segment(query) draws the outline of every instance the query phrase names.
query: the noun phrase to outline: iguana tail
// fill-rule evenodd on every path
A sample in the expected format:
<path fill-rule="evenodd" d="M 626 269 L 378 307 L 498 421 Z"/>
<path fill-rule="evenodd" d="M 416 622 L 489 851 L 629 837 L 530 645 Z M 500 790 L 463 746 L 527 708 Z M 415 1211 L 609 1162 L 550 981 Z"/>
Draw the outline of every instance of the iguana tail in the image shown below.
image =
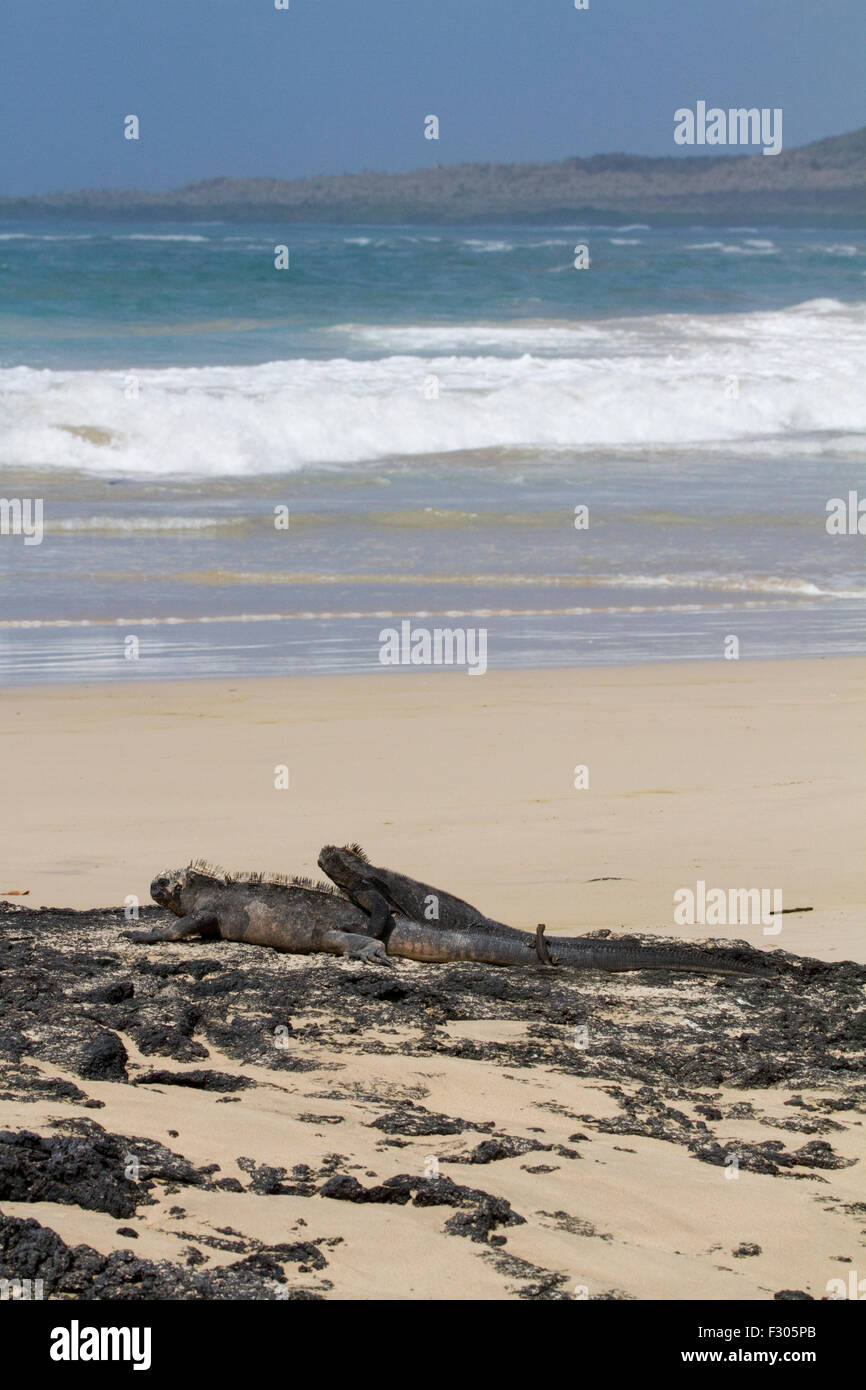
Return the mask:
<path fill-rule="evenodd" d="M 677 945 L 649 946 L 591 938 L 549 938 L 546 943 L 553 964 L 563 969 L 617 972 L 651 969 L 723 974 L 746 974 L 770 978 L 777 974 L 769 965 L 720 950 Z M 389 955 L 430 962 L 468 961 L 506 966 L 528 966 L 543 961 L 536 936 L 513 929 L 500 930 L 495 926 L 477 922 L 468 930 L 454 930 L 440 926 L 430 927 L 395 914 L 386 937 L 386 950 Z"/>
<path fill-rule="evenodd" d="M 607 971 L 652 970 L 688 971 L 728 975 L 743 974 L 769 978 L 776 975 L 768 957 L 766 961 L 714 948 L 702 948 L 675 944 L 646 945 L 591 938 L 552 938 L 547 943 L 552 957 L 558 966 L 573 969 L 595 969 Z"/>

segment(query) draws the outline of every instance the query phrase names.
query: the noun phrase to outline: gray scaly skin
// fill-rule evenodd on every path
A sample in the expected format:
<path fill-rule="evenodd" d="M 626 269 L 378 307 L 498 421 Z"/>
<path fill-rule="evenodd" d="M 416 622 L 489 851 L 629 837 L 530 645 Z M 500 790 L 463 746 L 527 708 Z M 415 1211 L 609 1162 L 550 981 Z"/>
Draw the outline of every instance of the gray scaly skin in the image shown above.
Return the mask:
<path fill-rule="evenodd" d="M 327 952 L 390 965 L 383 943 L 371 936 L 366 915 L 329 885 L 318 885 L 304 879 L 255 874 L 229 875 L 198 860 L 186 868 L 166 871 L 152 880 L 151 898 L 174 913 L 178 921 L 150 930 L 123 933 L 132 941 L 144 943 L 176 941 L 193 934 L 262 946 L 293 953 Z"/>
<path fill-rule="evenodd" d="M 679 970 L 721 974 L 748 974 L 769 977 L 776 973 L 769 965 L 738 960 L 734 953 L 669 944 L 649 946 L 590 938 L 555 938 L 555 956 L 549 955 L 541 925 L 534 936 L 488 918 L 464 900 L 393 871 L 371 865 L 359 845 L 343 847 L 325 846 L 318 857 L 319 866 L 353 903 L 369 915 L 371 933 L 384 940 L 389 954 L 411 955 L 418 960 L 475 960 L 495 964 L 529 964 L 534 954 L 545 964 L 556 964 L 572 969 L 595 969 L 613 972 L 649 969 Z"/>

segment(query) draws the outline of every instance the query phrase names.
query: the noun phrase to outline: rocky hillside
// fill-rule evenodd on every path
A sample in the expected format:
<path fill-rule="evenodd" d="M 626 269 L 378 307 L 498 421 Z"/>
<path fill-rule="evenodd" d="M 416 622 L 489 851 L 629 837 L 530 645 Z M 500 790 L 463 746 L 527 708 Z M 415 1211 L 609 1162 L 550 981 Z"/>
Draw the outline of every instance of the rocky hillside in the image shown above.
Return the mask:
<path fill-rule="evenodd" d="M 158 194 L 131 190 L 86 190 L 24 198 L 0 198 L 1 218 L 45 216 L 147 218 L 209 218 L 295 222 L 535 222 L 639 218 L 660 224 L 699 220 L 706 223 L 745 219 L 755 222 L 862 225 L 866 222 L 866 128 L 765 157 L 760 151 L 739 155 L 648 158 L 615 153 L 549 163 L 445 165 L 396 174 L 370 172 L 298 179 L 217 177 Z"/>

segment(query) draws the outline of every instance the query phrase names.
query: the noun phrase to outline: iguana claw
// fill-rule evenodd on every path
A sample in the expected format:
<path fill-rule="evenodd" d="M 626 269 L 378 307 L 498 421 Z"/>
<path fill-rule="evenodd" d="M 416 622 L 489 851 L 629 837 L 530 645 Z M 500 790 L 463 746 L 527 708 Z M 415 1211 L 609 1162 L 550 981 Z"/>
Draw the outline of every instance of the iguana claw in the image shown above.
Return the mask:
<path fill-rule="evenodd" d="M 391 970 L 395 968 L 394 962 L 388 956 L 382 942 L 376 939 L 372 939 L 362 946 L 348 950 L 345 954 L 348 958 L 361 960 L 364 964 L 371 963 L 388 966 Z"/>
<path fill-rule="evenodd" d="M 152 933 L 144 931 L 123 931 L 121 936 L 134 942 L 152 944 L 159 938 L 153 936 Z"/>

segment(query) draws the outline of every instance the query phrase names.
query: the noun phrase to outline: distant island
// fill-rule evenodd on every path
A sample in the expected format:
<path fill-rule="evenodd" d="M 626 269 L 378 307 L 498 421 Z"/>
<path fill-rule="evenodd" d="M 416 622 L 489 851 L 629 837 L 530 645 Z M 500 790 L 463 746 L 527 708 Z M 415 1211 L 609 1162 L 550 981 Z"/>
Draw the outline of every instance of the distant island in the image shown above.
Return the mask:
<path fill-rule="evenodd" d="M 866 128 L 765 157 L 760 153 L 655 158 L 613 154 L 542 163 L 444 165 L 395 174 L 369 172 L 286 180 L 267 178 L 212 178 L 165 192 L 91 189 L 26 197 L 0 197 L 0 218 L 212 219 L 293 223 L 459 223 L 642 220 L 652 224 L 748 222 L 752 223 L 866 225 Z"/>

